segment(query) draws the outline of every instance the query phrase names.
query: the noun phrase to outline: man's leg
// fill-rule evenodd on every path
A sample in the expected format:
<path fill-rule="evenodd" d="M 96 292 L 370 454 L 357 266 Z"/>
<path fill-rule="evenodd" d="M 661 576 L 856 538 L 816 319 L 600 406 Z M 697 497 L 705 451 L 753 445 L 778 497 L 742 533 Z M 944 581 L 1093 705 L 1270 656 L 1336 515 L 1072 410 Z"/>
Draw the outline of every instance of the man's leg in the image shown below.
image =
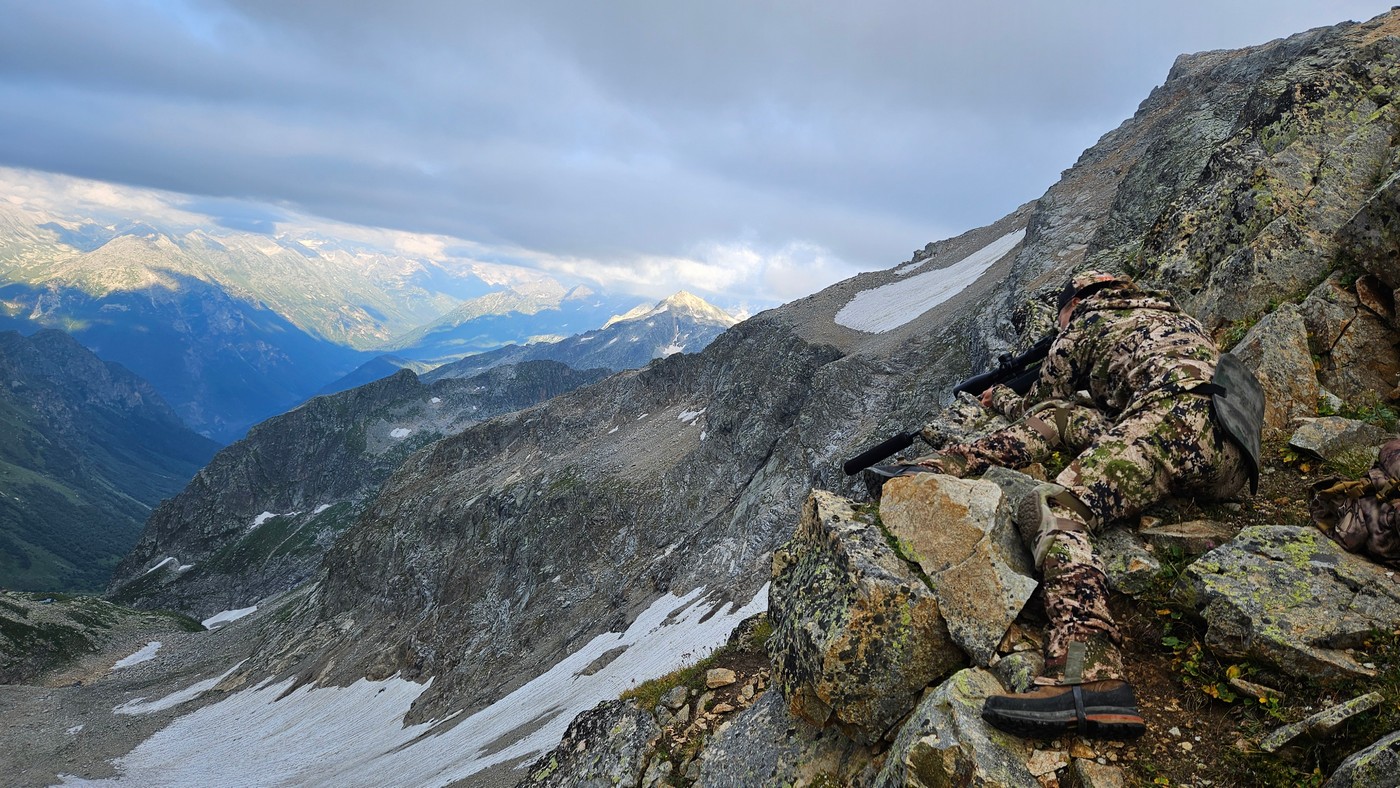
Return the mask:
<path fill-rule="evenodd" d="M 971 443 L 947 446 L 935 457 L 942 462 L 943 470 L 960 476 L 980 474 L 993 465 L 1016 469 L 1049 459 L 1054 452 L 1077 453 L 1089 444 L 1105 430 L 1104 414 L 1092 408 L 1059 401 L 1050 401 L 1041 404 L 1017 422 Z"/>

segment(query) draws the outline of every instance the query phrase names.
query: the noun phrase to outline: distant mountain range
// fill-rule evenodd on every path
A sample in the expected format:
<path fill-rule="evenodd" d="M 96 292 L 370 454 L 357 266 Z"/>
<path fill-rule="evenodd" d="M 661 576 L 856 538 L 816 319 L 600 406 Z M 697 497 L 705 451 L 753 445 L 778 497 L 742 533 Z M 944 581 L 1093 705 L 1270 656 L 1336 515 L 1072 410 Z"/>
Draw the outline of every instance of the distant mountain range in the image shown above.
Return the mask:
<path fill-rule="evenodd" d="M 119 362 L 150 382 L 193 429 L 224 444 L 240 438 L 251 425 L 284 411 L 316 394 L 342 390 L 406 366 L 420 370 L 496 348 L 564 339 L 596 328 L 635 304 L 635 299 L 566 286 L 539 272 L 488 263 L 451 262 L 387 253 L 369 245 L 333 239 L 304 230 L 269 234 L 130 219 L 112 221 L 0 201 L 0 328 L 30 333 L 40 328 L 62 329 L 105 359 Z M 619 369 L 644 363 L 653 356 L 635 353 L 581 366 Z M 512 352 L 511 360 L 557 356 Z M 374 352 L 390 351 L 398 360 L 376 358 Z"/>
<path fill-rule="evenodd" d="M 190 431 L 152 386 L 119 365 L 103 361 L 64 333 L 47 329 L 27 338 L 16 332 L 0 332 L 0 512 L 0 588 L 46 590 L 101 590 L 119 559 L 136 543 L 145 520 L 156 503 L 178 492 L 218 448 L 216 443 Z"/>
<path fill-rule="evenodd" d="M 653 360 L 682 352 L 699 352 L 725 330 L 739 321 L 700 298 L 683 291 L 651 306 L 641 306 L 621 315 L 611 317 L 601 328 L 590 330 L 556 342 L 544 342 L 526 345 L 513 345 L 467 357 L 427 373 L 426 381 L 474 375 L 498 365 L 543 359 L 559 361 L 577 369 L 600 367 L 615 371 L 641 367 Z"/>

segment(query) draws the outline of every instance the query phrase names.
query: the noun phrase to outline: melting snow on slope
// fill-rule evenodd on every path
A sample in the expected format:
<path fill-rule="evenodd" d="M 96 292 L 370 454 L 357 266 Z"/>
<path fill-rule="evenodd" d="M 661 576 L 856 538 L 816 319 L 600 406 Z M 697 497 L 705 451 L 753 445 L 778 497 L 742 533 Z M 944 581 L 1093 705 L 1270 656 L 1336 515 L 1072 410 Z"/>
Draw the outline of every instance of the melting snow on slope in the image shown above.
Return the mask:
<path fill-rule="evenodd" d="M 167 556 L 144 572 L 142 576 L 147 575 L 171 563 L 176 563 L 178 566 L 178 561 L 176 558 Z"/>
<path fill-rule="evenodd" d="M 697 411 L 683 410 L 678 416 L 679 420 L 688 424 L 694 422 L 701 414 L 702 416 L 706 409 L 701 409 Z"/>
<path fill-rule="evenodd" d="M 256 611 L 258 606 L 256 605 L 247 608 L 224 611 L 216 614 L 202 621 L 202 625 L 207 629 L 215 629 L 222 625 L 242 618 Z"/>
<path fill-rule="evenodd" d="M 153 659 L 157 652 L 161 648 L 162 643 L 158 641 L 153 641 L 147 643 L 143 648 L 128 656 L 117 661 L 111 668 L 113 670 L 124 668 Z"/>
<path fill-rule="evenodd" d="M 204 692 L 213 688 L 221 681 L 233 673 L 243 663 L 240 662 L 219 676 L 202 681 L 154 701 L 146 701 L 144 697 L 128 701 L 114 708 L 114 714 L 131 715 L 150 713 L 170 708 L 194 699 Z M 158 782 L 147 782 L 152 785 Z"/>
<path fill-rule="evenodd" d="M 392 677 L 382 681 L 360 680 L 346 688 L 302 686 L 279 699 L 292 682 L 263 683 L 179 718 L 114 763 L 120 776 L 109 780 L 88 781 L 65 775 L 63 785 L 209 785 L 236 775 L 243 786 L 371 786 L 394 785 L 439 786 L 462 780 L 493 765 L 530 758 L 555 746 L 574 716 L 603 700 L 615 697 L 641 679 L 658 676 L 699 659 L 723 643 L 735 624 L 767 607 L 767 585 L 744 607 L 702 600 L 703 588 L 682 596 L 665 595 L 643 612 L 625 632 L 600 635 L 545 673 L 499 701 L 435 735 L 428 735 L 439 722 L 403 726 L 402 717 L 427 686 Z M 592 676 L 582 674 L 600 655 L 620 648 L 625 650 Z"/>
<path fill-rule="evenodd" d="M 265 523 L 268 520 L 279 515 L 269 511 L 265 511 L 255 517 L 249 529 L 250 531 L 259 527 Z"/>
<path fill-rule="evenodd" d="M 332 507 L 332 504 L 322 504 L 317 506 L 313 512 L 313 515 L 318 515 Z"/>
<path fill-rule="evenodd" d="M 396 428 L 390 432 L 390 436 L 396 439 L 401 439 L 406 437 L 413 431 L 408 428 Z"/>
<path fill-rule="evenodd" d="M 901 326 L 947 300 L 969 286 L 1020 242 L 1026 234 L 1024 228 L 1006 235 L 948 267 L 929 271 L 856 294 L 835 316 L 835 322 L 846 327 L 872 333 L 881 333 Z"/>

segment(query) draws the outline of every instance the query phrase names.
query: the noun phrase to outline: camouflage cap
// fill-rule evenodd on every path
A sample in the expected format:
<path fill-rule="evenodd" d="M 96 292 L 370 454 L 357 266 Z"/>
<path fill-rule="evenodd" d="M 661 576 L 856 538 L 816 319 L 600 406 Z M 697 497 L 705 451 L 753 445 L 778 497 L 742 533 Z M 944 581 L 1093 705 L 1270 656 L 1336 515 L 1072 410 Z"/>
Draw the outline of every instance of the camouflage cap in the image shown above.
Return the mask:
<path fill-rule="evenodd" d="M 1127 283 L 1131 281 L 1127 276 L 1096 270 L 1089 270 L 1073 274 L 1058 297 L 1057 308 L 1062 310 L 1076 297 L 1083 298 L 1104 287 L 1119 282 Z"/>

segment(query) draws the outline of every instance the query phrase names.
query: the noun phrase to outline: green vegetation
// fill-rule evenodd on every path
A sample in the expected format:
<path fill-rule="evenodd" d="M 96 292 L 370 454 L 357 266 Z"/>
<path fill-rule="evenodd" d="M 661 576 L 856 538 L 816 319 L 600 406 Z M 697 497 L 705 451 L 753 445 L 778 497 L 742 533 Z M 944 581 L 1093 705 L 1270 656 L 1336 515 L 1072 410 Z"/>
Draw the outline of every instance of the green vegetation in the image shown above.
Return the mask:
<path fill-rule="evenodd" d="M 682 667 L 663 676 L 645 682 L 621 693 L 620 700 L 637 700 L 640 707 L 648 711 L 653 711 L 665 695 L 677 686 L 683 686 L 695 692 L 705 692 L 705 677 L 708 670 L 726 661 L 734 655 L 743 652 L 762 652 L 772 635 L 772 625 L 767 616 L 763 615 L 746 638 L 726 645 L 718 649 L 709 656 L 691 665 Z"/>

